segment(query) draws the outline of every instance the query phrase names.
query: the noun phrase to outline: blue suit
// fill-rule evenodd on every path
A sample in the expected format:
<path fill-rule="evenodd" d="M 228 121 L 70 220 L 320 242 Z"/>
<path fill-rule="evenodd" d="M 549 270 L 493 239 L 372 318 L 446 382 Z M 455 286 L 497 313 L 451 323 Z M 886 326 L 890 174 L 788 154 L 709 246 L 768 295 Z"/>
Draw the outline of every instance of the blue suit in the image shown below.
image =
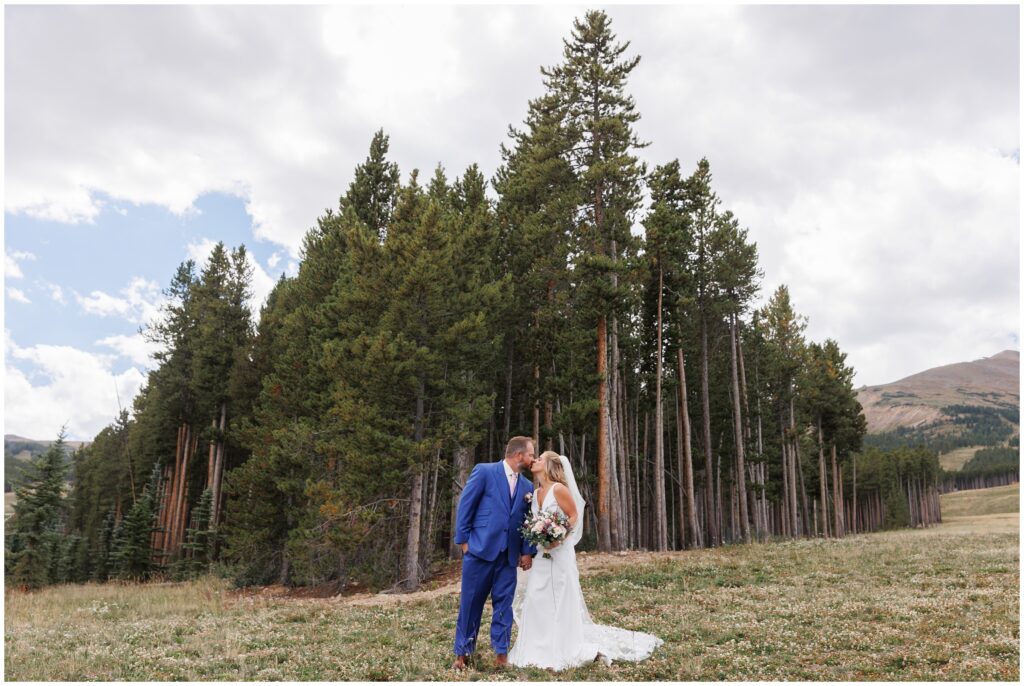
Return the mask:
<path fill-rule="evenodd" d="M 519 529 L 530 510 L 526 495 L 533 492 L 533 482 L 519 474 L 511 497 L 503 463 L 500 462 L 479 464 L 474 467 L 461 494 L 458 506 L 454 540 L 456 544 L 468 543 L 468 550 L 463 559 L 460 605 L 454 650 L 456 655 L 469 655 L 474 652 L 484 604 L 489 594 L 492 600 L 491 645 L 497 654 L 507 654 L 511 637 L 512 607 L 520 555 L 536 554 L 536 548 L 524 541 Z"/>

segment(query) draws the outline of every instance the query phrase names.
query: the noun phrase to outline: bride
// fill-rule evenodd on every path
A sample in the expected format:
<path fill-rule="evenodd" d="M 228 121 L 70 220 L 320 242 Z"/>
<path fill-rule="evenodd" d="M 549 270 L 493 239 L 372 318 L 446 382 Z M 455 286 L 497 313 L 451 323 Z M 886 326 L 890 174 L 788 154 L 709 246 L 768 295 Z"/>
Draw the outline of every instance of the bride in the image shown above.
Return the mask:
<path fill-rule="evenodd" d="M 514 618 L 519 627 L 517 640 L 509 654 L 509 663 L 518 666 L 532 666 L 561 670 L 601 659 L 607 664 L 612 660 L 640 661 L 648 657 L 664 641 L 650 634 L 595 624 L 590 617 L 581 590 L 574 548 L 582 537 L 584 505 L 568 459 L 548 450 L 531 465 L 536 487 L 531 507 L 533 515 L 544 510 L 559 510 L 568 517 L 571 529 L 567 537 L 546 550 L 550 557 L 536 556 L 523 593 L 513 605 Z"/>

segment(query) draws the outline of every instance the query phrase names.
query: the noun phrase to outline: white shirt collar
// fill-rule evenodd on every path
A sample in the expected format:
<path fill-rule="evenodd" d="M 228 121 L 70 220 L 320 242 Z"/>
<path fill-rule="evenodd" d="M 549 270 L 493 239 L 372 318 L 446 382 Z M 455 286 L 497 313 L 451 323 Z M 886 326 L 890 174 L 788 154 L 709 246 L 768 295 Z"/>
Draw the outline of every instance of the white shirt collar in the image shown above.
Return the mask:
<path fill-rule="evenodd" d="M 506 480 L 513 476 L 514 472 L 506 460 L 503 459 L 502 462 L 506 476 Z"/>

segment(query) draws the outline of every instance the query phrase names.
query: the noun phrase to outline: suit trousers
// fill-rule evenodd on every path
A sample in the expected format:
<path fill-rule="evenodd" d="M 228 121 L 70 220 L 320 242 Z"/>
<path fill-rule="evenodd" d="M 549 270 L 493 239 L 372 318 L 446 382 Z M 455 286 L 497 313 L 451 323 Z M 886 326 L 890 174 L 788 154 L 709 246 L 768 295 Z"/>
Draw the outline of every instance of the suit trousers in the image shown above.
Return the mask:
<path fill-rule="evenodd" d="M 484 605 L 488 596 L 491 596 L 493 614 L 491 624 L 491 646 L 497 654 L 507 654 L 511 640 L 511 629 L 513 621 L 512 604 L 517 578 L 517 566 L 509 562 L 508 550 L 504 549 L 493 561 L 481 559 L 468 552 L 464 555 L 461 582 L 461 594 L 454 649 L 456 655 L 471 655 L 475 649 Z"/>

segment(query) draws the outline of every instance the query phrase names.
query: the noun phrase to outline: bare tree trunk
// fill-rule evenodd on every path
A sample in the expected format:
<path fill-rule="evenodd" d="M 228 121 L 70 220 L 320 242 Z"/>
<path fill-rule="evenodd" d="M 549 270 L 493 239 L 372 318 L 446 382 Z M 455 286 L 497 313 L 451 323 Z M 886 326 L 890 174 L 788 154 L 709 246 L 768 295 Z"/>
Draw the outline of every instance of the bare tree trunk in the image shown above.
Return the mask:
<path fill-rule="evenodd" d="M 437 504 L 437 496 L 440 461 L 440 449 L 439 447 L 433 461 L 432 477 L 427 510 L 428 513 L 426 531 L 424 538 L 423 547 L 420 557 L 425 569 L 429 569 L 429 562 L 433 554 L 434 548 L 434 534 L 439 511 Z"/>
<path fill-rule="evenodd" d="M 454 470 L 454 481 L 452 489 L 451 516 L 451 527 L 452 535 L 449 550 L 449 559 L 458 559 L 461 555 L 461 547 L 454 543 L 454 537 L 459 499 L 468 477 L 469 472 L 472 465 L 472 455 L 470 450 L 465 444 L 459 444 L 455 449 L 453 454 Z"/>
<path fill-rule="evenodd" d="M 616 508 L 619 515 L 619 540 L 620 548 L 628 548 L 629 515 L 628 450 L 627 430 L 628 424 L 628 406 L 624 383 L 621 374 L 615 373 L 618 378 L 617 385 L 617 393 L 619 400 L 617 409 L 618 421 L 618 428 L 616 432 L 618 442 L 617 457 L 617 467 L 615 476 L 618 487 L 616 491 L 619 495 L 618 502 Z"/>
<path fill-rule="evenodd" d="M 833 441 L 831 448 L 831 458 L 834 511 L 834 524 L 833 529 L 836 537 L 844 536 L 842 516 L 842 499 L 839 491 L 840 487 L 840 481 L 837 463 L 836 447 Z"/>
<path fill-rule="evenodd" d="M 799 447 L 798 441 L 794 441 L 794 455 L 796 459 L 796 463 L 799 476 L 799 480 L 801 492 L 801 501 L 803 508 L 803 525 L 805 533 L 809 531 L 810 506 L 807 494 Z"/>
<path fill-rule="evenodd" d="M 797 475 L 799 473 L 800 493 L 800 503 L 803 505 L 802 532 L 805 533 L 809 530 L 808 523 L 811 507 L 807 500 L 807 486 L 804 482 L 804 465 L 800 458 L 800 436 L 797 432 L 797 416 L 795 407 L 796 403 L 795 398 L 790 397 L 790 427 L 793 433 L 794 481 L 794 490 L 798 482 Z"/>
<path fill-rule="evenodd" d="M 214 437 L 212 437 L 209 445 L 208 466 L 206 483 L 206 487 L 210 488 L 212 493 L 214 478 L 214 473 L 215 455 L 217 446 L 217 442 Z M 215 416 L 211 421 L 211 433 L 215 433 L 217 428 L 217 421 Z"/>
<path fill-rule="evenodd" d="M 747 383 L 746 379 L 744 357 L 742 347 L 741 322 L 736 318 L 734 318 L 736 331 L 736 345 L 739 368 L 739 373 L 745 430 L 746 440 L 748 444 L 752 442 L 752 436 Z"/>
<path fill-rule="evenodd" d="M 853 454 L 852 471 L 852 482 L 853 486 L 852 505 L 852 511 L 853 533 L 857 533 L 859 529 L 857 514 L 857 483 L 856 460 L 856 453 Z"/>
<path fill-rule="evenodd" d="M 679 392 L 682 441 L 682 480 L 685 490 L 686 518 L 688 522 L 690 534 L 690 542 L 693 547 L 700 547 L 702 543 L 697 522 L 692 454 L 691 428 L 689 418 L 684 356 L 681 346 L 677 352 L 678 360 Z"/>
<path fill-rule="evenodd" d="M 711 439 L 709 384 L 709 361 L 707 328 L 702 312 L 701 319 L 701 386 L 702 422 L 705 463 L 705 500 L 706 508 L 707 542 L 710 547 L 718 544 L 719 536 L 717 523 L 714 513 L 716 513 L 713 464 Z"/>
<path fill-rule="evenodd" d="M 540 419 L 540 399 L 539 395 L 540 377 L 540 371 L 539 364 L 535 361 L 533 367 L 533 392 L 534 396 L 533 405 L 533 429 L 532 436 L 534 445 L 537 450 L 537 454 L 539 454 L 541 447 L 539 439 Z"/>
<path fill-rule="evenodd" d="M 828 491 L 826 471 L 823 447 L 823 436 L 821 415 L 818 415 L 818 423 L 819 463 L 820 498 L 821 516 L 823 520 L 821 523 L 821 532 L 825 537 L 829 537 L 828 514 Z"/>
<path fill-rule="evenodd" d="M 510 433 L 510 429 L 512 409 L 512 393 L 514 366 L 514 340 L 510 342 L 508 357 L 508 367 L 505 402 L 504 415 L 504 434 L 501 443 L 506 444 L 511 437 Z"/>
<path fill-rule="evenodd" d="M 721 472 L 721 454 L 715 462 L 715 516 L 717 532 L 718 536 L 716 540 L 716 545 L 721 546 L 724 541 L 724 528 L 722 504 L 723 502 L 722 495 Z M 719 445 L 721 446 L 721 440 Z"/>
<path fill-rule="evenodd" d="M 740 531 L 744 541 L 749 543 L 751 539 L 750 533 L 745 480 L 744 437 L 742 420 L 740 391 L 738 342 L 736 318 L 733 314 L 731 330 L 732 370 L 734 417 L 736 449 L 736 472 L 735 481 L 737 488 L 737 498 L 739 507 Z"/>
<path fill-rule="evenodd" d="M 214 529 L 220 524 L 222 507 L 222 487 L 225 456 L 225 444 L 224 437 L 226 426 L 226 403 L 222 403 L 220 415 L 219 430 L 217 440 L 216 455 L 213 473 L 214 477 L 212 499 L 213 507 L 212 520 L 211 524 Z"/>
<path fill-rule="evenodd" d="M 492 459 L 495 454 L 496 426 L 496 393 L 493 383 L 491 389 L 491 409 L 489 423 L 488 437 L 486 447 L 486 455 Z"/>
<path fill-rule="evenodd" d="M 622 501 L 618 476 L 621 453 L 621 424 L 619 396 L 621 381 L 619 370 L 620 366 L 617 332 L 617 318 L 613 313 L 610 323 L 610 351 L 611 359 L 610 382 L 607 392 L 609 403 L 610 420 L 608 437 L 609 441 L 609 505 L 610 539 L 613 550 L 623 549 L 622 538 Z M 614 263 L 615 255 L 615 241 L 612 241 L 612 258 Z M 617 277 L 613 271 L 612 276 L 613 288 L 617 283 Z"/>
<path fill-rule="evenodd" d="M 655 493 L 654 511 L 655 527 L 655 549 L 659 551 L 667 550 L 668 544 L 666 527 L 667 523 L 664 471 L 664 436 L 662 394 L 663 356 L 662 329 L 663 283 L 663 270 L 659 267 L 659 287 L 658 298 L 656 382 L 655 441 L 654 487 Z"/>
<path fill-rule="evenodd" d="M 422 463 L 414 465 L 412 482 L 410 490 L 411 496 L 405 562 L 404 561 L 402 585 L 405 590 L 412 591 L 418 587 L 419 581 L 419 553 L 421 529 L 421 514 L 423 483 L 424 476 Z M 422 380 L 420 380 L 416 400 L 415 441 L 418 448 L 424 437 L 424 402 L 425 388 Z"/>
<path fill-rule="evenodd" d="M 171 530 L 172 515 L 176 501 L 176 491 L 183 433 L 183 426 L 179 426 L 176 438 L 175 458 L 173 467 L 169 464 L 167 468 L 167 485 L 159 522 L 159 526 L 161 530 L 160 544 L 161 558 L 165 557 L 169 549 Z"/>
<path fill-rule="evenodd" d="M 602 314 L 598 319 L 597 330 L 597 364 L 599 409 L 597 443 L 598 454 L 597 459 L 598 483 L 597 513 L 598 523 L 598 547 L 601 552 L 611 552 L 611 528 L 609 508 L 609 432 L 610 420 L 608 402 L 607 375 L 607 320 Z"/>
<path fill-rule="evenodd" d="M 172 540 L 171 538 L 172 552 L 176 550 L 180 542 L 185 505 L 185 495 L 187 483 L 187 469 L 190 456 L 191 434 L 191 427 L 185 424 L 185 437 L 183 441 L 182 461 L 181 466 L 172 527 Z"/>

